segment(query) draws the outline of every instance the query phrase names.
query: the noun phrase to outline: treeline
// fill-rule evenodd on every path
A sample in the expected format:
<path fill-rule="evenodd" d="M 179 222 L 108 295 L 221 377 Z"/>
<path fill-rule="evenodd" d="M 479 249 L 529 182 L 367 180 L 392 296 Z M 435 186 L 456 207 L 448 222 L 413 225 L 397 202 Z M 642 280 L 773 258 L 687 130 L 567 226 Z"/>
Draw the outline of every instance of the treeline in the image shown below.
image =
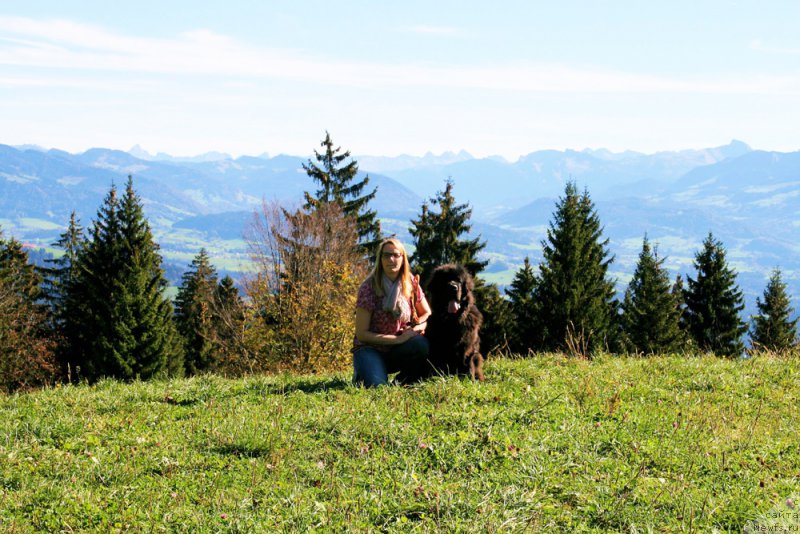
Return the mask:
<path fill-rule="evenodd" d="M 0 389 L 11 391 L 57 381 L 94 381 L 106 376 L 126 380 L 214 372 L 229 375 L 270 371 L 317 371 L 349 368 L 356 291 L 369 269 L 375 247 L 384 236 L 376 212 L 368 207 L 377 189 L 368 190 L 369 176 L 357 180 L 358 164 L 327 135 L 303 168 L 320 188 L 305 194 L 305 203 L 296 210 L 265 202 L 245 235 L 256 270 L 243 278 L 240 290 L 229 276 L 220 278 L 207 251 L 201 249 L 182 277 L 174 303 L 165 296 L 166 282 L 159 251 L 130 176 L 121 196 L 113 184 L 87 232 L 73 214 L 66 230 L 55 244 L 64 253 L 41 269 L 33 266 L 20 242 L 0 235 Z M 634 274 L 621 301 L 616 298 L 616 282 L 608 275 L 613 259 L 589 193 L 569 182 L 556 206 L 542 246 L 543 259 L 535 268 L 527 257 L 503 295 L 497 285 L 486 283 L 481 274 L 489 262 L 478 258 L 486 243 L 470 236 L 471 207 L 455 202 L 453 181 L 446 181 L 444 190 L 422 204 L 419 215 L 410 222 L 412 268 L 424 280 L 436 265 L 453 262 L 462 264 L 476 277 L 476 300 L 485 317 L 482 338 L 483 352 L 530 354 L 541 351 L 562 351 L 587 358 L 597 351 L 633 354 L 708 352 L 734 358 L 745 353 L 744 336 L 750 329 L 752 349 L 785 353 L 797 347 L 797 325 L 779 268 L 774 271 L 757 306 L 759 313 L 748 322 L 741 315 L 745 303 L 722 244 L 710 232 L 695 256 L 693 274 L 671 280 L 658 251 L 645 236 Z"/>

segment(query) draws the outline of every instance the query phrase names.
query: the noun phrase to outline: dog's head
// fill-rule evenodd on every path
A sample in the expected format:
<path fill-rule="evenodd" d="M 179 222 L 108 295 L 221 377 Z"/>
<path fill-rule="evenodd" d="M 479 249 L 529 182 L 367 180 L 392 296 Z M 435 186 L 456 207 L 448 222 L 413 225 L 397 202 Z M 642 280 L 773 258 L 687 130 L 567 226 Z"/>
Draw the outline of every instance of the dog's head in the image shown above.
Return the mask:
<path fill-rule="evenodd" d="M 474 282 L 468 271 L 462 266 L 455 264 L 447 264 L 436 268 L 433 272 L 426 285 L 430 300 L 431 310 L 436 313 L 460 314 L 473 303 L 473 296 Z"/>

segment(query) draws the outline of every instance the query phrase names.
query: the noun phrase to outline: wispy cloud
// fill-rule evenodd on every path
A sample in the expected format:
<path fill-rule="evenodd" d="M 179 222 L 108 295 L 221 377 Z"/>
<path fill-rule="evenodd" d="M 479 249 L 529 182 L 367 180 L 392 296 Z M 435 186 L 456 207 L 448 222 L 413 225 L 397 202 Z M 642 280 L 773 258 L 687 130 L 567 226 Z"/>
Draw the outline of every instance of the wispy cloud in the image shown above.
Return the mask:
<path fill-rule="evenodd" d="M 431 35 L 451 36 L 460 34 L 461 32 L 456 27 L 429 25 L 416 25 L 401 28 L 400 31 L 408 33 Z"/>
<path fill-rule="evenodd" d="M 759 39 L 754 39 L 751 43 L 750 47 L 754 50 L 771 54 L 788 55 L 800 55 L 800 48 L 789 48 L 776 46 L 765 44 Z"/>
<path fill-rule="evenodd" d="M 800 95 L 800 76 L 732 76 L 725 79 L 681 79 L 558 64 L 525 62 L 460 66 L 405 63 L 384 63 L 349 61 L 292 50 L 252 46 L 223 35 L 202 29 L 183 33 L 171 39 L 148 38 L 116 34 L 99 27 L 62 20 L 38 20 L 27 18 L 0 16 L 0 65 L 45 68 L 59 71 L 64 78 L 71 71 L 102 73 L 197 75 L 237 79 L 242 84 L 254 84 L 266 78 L 351 87 L 422 87 L 546 93 L 678 93 Z M 419 26 L 430 31 L 444 31 L 449 29 Z M 16 83 L 24 81 L 21 76 Z"/>

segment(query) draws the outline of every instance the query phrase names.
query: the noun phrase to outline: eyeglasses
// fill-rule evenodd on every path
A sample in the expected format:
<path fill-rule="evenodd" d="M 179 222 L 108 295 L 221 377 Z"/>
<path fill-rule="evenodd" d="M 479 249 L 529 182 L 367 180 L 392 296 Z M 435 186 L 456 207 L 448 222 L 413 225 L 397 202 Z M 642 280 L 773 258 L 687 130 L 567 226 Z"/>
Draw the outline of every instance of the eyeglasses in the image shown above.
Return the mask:
<path fill-rule="evenodd" d="M 403 257 L 402 253 L 398 252 L 382 252 L 382 255 L 381 253 L 383 259 L 399 259 Z"/>

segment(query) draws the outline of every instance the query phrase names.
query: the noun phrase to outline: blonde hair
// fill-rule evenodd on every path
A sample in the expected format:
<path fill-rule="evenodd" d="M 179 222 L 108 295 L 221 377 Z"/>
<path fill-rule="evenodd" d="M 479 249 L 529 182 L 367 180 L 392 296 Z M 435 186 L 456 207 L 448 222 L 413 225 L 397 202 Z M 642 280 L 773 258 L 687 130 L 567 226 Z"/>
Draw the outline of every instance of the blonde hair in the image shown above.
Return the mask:
<path fill-rule="evenodd" d="M 382 254 L 385 246 L 391 244 L 403 255 L 403 263 L 399 273 L 402 294 L 406 297 L 411 297 L 412 293 L 412 275 L 407 254 L 405 248 L 399 240 L 395 238 L 387 238 L 382 241 L 377 248 L 374 266 L 372 271 L 368 277 L 377 296 L 384 296 L 382 279 L 384 272 L 382 262 Z"/>

